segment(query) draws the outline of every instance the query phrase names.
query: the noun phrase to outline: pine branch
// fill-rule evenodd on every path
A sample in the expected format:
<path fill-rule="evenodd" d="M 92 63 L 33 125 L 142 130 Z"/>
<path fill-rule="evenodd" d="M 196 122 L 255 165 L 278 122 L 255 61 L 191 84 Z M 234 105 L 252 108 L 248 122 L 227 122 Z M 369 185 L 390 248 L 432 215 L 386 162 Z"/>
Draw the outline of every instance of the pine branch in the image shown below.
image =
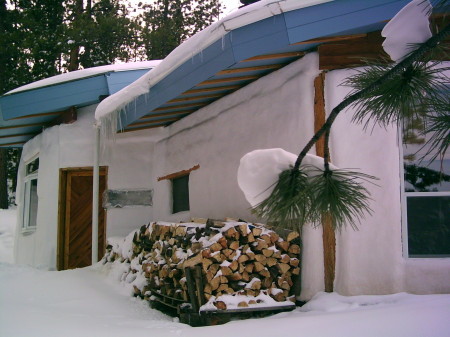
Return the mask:
<path fill-rule="evenodd" d="M 299 169 L 302 161 L 311 148 L 326 131 L 330 130 L 334 121 L 340 112 L 360 99 L 375 91 L 394 77 L 405 71 L 409 67 L 416 62 L 422 59 L 425 55 L 433 50 L 436 46 L 450 35 L 450 24 L 437 34 L 433 36 L 425 42 L 418 48 L 396 65 L 383 76 L 365 88 L 349 96 L 345 99 L 332 110 L 324 125 L 320 128 L 302 150 L 299 155 L 292 170 L 295 171 Z"/>

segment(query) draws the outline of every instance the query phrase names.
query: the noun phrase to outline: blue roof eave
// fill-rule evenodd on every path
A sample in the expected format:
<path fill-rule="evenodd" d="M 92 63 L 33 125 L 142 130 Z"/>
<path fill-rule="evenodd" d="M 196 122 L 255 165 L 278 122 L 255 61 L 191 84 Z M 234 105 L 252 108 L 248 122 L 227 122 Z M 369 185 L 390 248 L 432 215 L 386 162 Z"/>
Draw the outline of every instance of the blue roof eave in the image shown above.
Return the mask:
<path fill-rule="evenodd" d="M 183 64 L 176 68 L 152 87 L 148 94 L 141 95 L 127 109 L 127 114 L 121 114 L 121 125 L 125 127 L 151 112 L 177 96 L 210 78 L 220 71 L 228 68 L 243 60 L 259 55 L 275 53 L 290 48 L 295 44 L 313 39 L 351 34 L 367 33 L 382 28 L 386 22 L 394 16 L 410 0 L 373 0 L 369 1 L 353 0 L 336 0 L 330 2 L 282 13 L 266 19 L 252 23 L 229 32 L 220 40 L 205 48 Z M 297 50 L 305 50 L 312 47 L 308 44 L 297 46 Z"/>

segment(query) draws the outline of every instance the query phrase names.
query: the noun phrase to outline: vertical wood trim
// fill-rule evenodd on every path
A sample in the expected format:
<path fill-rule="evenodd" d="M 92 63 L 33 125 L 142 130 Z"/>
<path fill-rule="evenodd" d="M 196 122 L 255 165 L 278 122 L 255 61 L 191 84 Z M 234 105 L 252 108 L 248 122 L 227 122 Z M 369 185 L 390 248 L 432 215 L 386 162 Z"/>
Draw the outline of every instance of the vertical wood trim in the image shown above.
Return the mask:
<path fill-rule="evenodd" d="M 324 268 L 324 274 L 325 292 L 333 292 L 334 288 L 336 257 L 336 238 L 332 223 L 332 217 L 328 214 L 322 214 L 323 240 Z M 326 117 L 324 89 L 325 85 L 325 73 L 322 73 L 315 78 L 314 83 L 315 90 L 314 105 L 314 132 L 317 132 L 325 122 Z M 316 155 L 323 157 L 324 155 L 324 136 L 322 136 L 316 144 Z"/>
<path fill-rule="evenodd" d="M 64 229 L 64 261 L 63 270 L 68 269 L 69 263 L 69 254 L 70 232 L 70 209 L 71 201 L 72 179 L 72 172 L 67 172 L 66 177 L 66 185 L 65 202 L 65 206 Z"/>
<path fill-rule="evenodd" d="M 324 266 L 325 278 L 324 276 L 325 290 L 327 292 L 333 292 L 334 290 L 335 271 L 336 257 L 336 239 L 335 234 L 332 223 L 332 218 L 330 214 L 322 214 L 323 239 L 324 259 Z"/>
<path fill-rule="evenodd" d="M 59 176 L 59 185 L 58 208 L 58 231 L 57 254 L 57 270 L 64 270 L 64 255 L 65 233 L 65 225 L 64 227 L 66 210 L 65 209 L 66 203 L 65 201 L 66 191 L 67 171 L 60 169 Z"/>
<path fill-rule="evenodd" d="M 314 131 L 315 133 L 322 127 L 326 120 L 325 103 L 324 91 L 325 73 L 322 73 L 317 76 L 314 81 L 315 94 L 314 101 Z M 324 157 L 324 135 L 317 141 L 316 145 L 316 152 L 317 156 Z"/>

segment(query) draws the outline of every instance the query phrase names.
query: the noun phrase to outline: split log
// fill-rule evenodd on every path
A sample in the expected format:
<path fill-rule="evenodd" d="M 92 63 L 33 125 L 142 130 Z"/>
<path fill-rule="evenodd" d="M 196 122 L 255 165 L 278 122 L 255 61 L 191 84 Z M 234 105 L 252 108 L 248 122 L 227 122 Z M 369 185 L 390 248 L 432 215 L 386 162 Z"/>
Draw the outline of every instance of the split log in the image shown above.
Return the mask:
<path fill-rule="evenodd" d="M 290 242 L 300 237 L 300 234 L 298 232 L 294 231 L 293 231 L 289 233 L 288 233 L 286 241 L 289 242 Z"/>
<path fill-rule="evenodd" d="M 225 222 L 207 220 L 205 226 L 178 224 L 171 225 L 154 223 L 144 226 L 134 234 L 133 243 L 134 258 L 139 255 L 139 261 L 142 265 L 142 270 L 130 270 L 129 274 L 124 276 L 131 283 L 135 278 L 134 274 L 140 272 L 149 280 L 142 289 L 135 288 L 136 295 L 145 298 L 150 298 L 153 292 L 190 302 L 184 268 L 196 267 L 195 278 L 204 280 L 204 284 L 200 286 L 195 282 L 195 298 L 213 299 L 224 294 L 243 294 L 249 296 L 258 296 L 262 290 L 278 301 L 285 301 L 290 295 L 293 288 L 293 281 L 300 273 L 298 256 L 300 249 L 298 233 L 288 234 L 288 239 L 284 240 L 276 233 L 258 225 L 243 223 L 230 224 Z M 120 254 L 110 251 L 109 260 L 118 259 L 125 260 Z M 221 308 L 220 299 L 215 301 Z M 213 236 L 215 241 L 208 242 Z M 244 301 L 247 305 L 252 301 Z"/>

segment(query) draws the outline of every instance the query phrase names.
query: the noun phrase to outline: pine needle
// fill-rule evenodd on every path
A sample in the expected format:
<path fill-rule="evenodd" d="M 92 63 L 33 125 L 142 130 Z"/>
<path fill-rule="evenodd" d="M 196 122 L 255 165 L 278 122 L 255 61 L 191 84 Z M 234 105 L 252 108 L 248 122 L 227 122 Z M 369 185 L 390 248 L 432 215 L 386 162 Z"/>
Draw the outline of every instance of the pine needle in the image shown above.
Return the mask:
<path fill-rule="evenodd" d="M 438 101 L 431 102 L 431 110 L 434 111 L 427 116 L 428 121 L 424 131 L 429 137 L 423 148 L 428 148 L 425 154 L 420 160 L 424 159 L 426 156 L 431 155 L 430 161 L 434 160 L 438 157 L 443 158 L 450 144 L 450 100 L 448 96 Z"/>
<path fill-rule="evenodd" d="M 444 71 L 434 63 L 426 62 L 416 62 L 409 66 L 401 73 L 394 76 L 388 81 L 376 89 L 364 96 L 352 105 L 356 110 L 353 121 L 361 123 L 366 127 L 372 122 L 385 127 L 393 123 L 400 124 L 403 130 L 407 130 L 407 126 L 415 119 L 422 118 L 426 115 L 429 101 L 437 101 L 441 99 L 449 80 L 443 75 Z M 343 84 L 344 85 L 353 87 L 355 91 L 359 91 L 371 84 L 388 72 L 392 66 L 386 65 L 373 65 L 360 71 L 355 75 L 348 78 Z"/>
<path fill-rule="evenodd" d="M 305 221 L 306 216 L 306 212 L 309 208 L 310 202 L 310 196 L 307 192 L 308 178 L 305 172 L 301 170 L 295 170 L 289 169 L 280 173 L 279 178 L 270 196 L 252 210 L 260 217 L 267 219 L 268 223 L 275 227 L 298 230 L 298 228 L 302 226 Z"/>
<path fill-rule="evenodd" d="M 362 185 L 362 181 L 371 182 L 378 178 L 362 173 L 340 169 L 329 171 L 322 171 L 322 173 L 312 178 L 309 184 L 310 188 L 309 190 L 312 196 L 311 204 L 311 208 L 308 214 L 309 221 L 316 225 L 321 225 L 322 214 L 330 214 L 333 221 L 333 229 L 339 230 L 346 225 L 350 225 L 355 230 L 357 230 L 357 222 L 364 218 L 366 212 L 371 215 L 372 211 L 369 205 L 370 198 L 370 194 L 366 188 Z"/>

